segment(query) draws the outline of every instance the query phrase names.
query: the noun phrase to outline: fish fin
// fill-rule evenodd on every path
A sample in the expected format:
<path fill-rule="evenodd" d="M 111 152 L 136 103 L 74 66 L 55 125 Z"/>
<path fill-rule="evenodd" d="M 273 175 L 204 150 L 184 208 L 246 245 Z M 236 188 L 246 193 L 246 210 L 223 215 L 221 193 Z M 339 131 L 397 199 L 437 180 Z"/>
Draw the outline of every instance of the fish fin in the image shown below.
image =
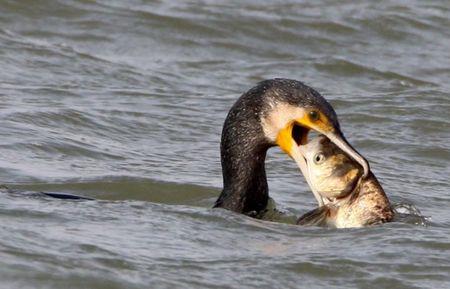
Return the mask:
<path fill-rule="evenodd" d="M 320 207 L 308 212 L 302 216 L 297 220 L 297 224 L 299 225 L 310 226 L 326 226 L 329 224 L 329 220 L 328 220 L 331 213 L 331 211 L 330 207 L 326 206 L 322 206 Z"/>

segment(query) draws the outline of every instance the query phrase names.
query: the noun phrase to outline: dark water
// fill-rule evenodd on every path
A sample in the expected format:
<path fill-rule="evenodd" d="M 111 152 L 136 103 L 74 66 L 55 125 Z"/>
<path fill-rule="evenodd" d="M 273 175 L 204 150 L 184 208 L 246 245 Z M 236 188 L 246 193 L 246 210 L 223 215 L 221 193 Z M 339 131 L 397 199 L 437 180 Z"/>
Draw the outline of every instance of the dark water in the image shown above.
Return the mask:
<path fill-rule="evenodd" d="M 0 1 L 0 183 L 31 192 L 43 191 L 81 194 L 99 200 L 87 202 L 67 201 L 7 194 L 0 194 L 0 288 L 429 288 L 450 288 L 450 202 L 448 178 L 450 174 L 450 4 L 446 1 L 391 1 L 361 3 L 357 1 L 231 1 L 194 3 L 185 1 L 29 1 Z M 369 159 L 375 173 L 394 202 L 413 203 L 429 219 L 427 227 L 405 221 L 372 228 L 343 230 L 302 227 L 256 220 L 221 210 L 210 209 L 222 186 L 219 153 L 219 142 L 222 123 L 229 108 L 239 95 L 262 79 L 284 77 L 301 80 L 316 88 L 330 100 L 338 114 L 345 133 L 354 146 Z M 298 216 L 316 206 L 315 201 L 294 163 L 276 148 L 269 152 L 267 163 L 271 194 L 279 207 Z"/>

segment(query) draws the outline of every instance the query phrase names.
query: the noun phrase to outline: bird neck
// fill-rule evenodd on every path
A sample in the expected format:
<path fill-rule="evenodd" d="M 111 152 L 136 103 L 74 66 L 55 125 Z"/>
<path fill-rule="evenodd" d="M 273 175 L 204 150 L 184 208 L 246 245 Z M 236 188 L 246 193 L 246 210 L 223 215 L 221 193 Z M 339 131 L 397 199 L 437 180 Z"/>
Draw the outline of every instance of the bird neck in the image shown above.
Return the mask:
<path fill-rule="evenodd" d="M 265 165 L 266 151 L 255 151 L 249 150 L 245 152 L 233 153 L 228 153 L 222 154 L 222 167 L 224 187 L 222 192 L 216 204 L 216 206 L 225 208 L 236 212 L 250 214 L 256 214 L 265 209 L 268 202 L 268 187 L 265 170 Z"/>
<path fill-rule="evenodd" d="M 215 207 L 222 207 L 236 212 L 250 214 L 258 213 L 266 208 L 268 201 L 268 187 L 265 169 L 265 161 L 267 151 L 271 146 L 264 137 L 259 120 L 255 113 L 243 114 L 241 111 L 235 114 L 233 109 L 228 116 L 225 122 L 222 134 L 221 147 L 221 159 L 224 187 L 221 194 L 216 202 Z"/>

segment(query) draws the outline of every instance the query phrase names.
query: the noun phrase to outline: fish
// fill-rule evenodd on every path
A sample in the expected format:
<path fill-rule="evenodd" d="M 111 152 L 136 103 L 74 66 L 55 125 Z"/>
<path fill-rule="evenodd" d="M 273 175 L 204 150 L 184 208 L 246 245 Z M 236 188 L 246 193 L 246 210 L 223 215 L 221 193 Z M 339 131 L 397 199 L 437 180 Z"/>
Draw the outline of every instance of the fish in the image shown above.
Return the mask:
<path fill-rule="evenodd" d="M 300 146 L 306 159 L 310 182 L 316 192 L 323 199 L 324 205 L 309 212 L 300 217 L 297 221 L 297 225 L 316 226 L 322 226 L 336 228 L 353 228 L 362 227 L 384 223 L 392 221 L 394 217 L 394 212 L 387 196 L 374 174 L 370 172 L 367 177 L 363 178 L 363 168 L 354 160 L 323 135 L 321 135 Z"/>

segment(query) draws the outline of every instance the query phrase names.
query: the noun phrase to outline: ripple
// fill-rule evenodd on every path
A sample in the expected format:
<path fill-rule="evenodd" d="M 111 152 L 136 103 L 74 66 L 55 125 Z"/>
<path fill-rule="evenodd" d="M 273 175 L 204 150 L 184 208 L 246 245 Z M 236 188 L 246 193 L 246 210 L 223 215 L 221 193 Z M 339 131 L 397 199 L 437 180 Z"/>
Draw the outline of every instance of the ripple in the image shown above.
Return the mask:
<path fill-rule="evenodd" d="M 155 2 L 62 0 L 57 2 L 24 0 L 2 3 L 0 38 L 0 181 L 20 190 L 19 194 L 0 194 L 0 277 L 3 286 L 10 288 L 62 287 L 111 288 L 297 288 L 364 287 L 435 288 L 448 287 L 448 241 L 450 217 L 448 213 L 449 107 L 448 7 L 444 3 L 394 2 L 324 2 L 274 1 L 263 5 L 255 0 L 239 3 L 160 1 Z M 274 77 L 298 79 L 316 88 L 330 100 L 338 113 L 342 129 L 351 143 L 365 156 L 393 202 L 415 204 L 427 218 L 427 226 L 418 226 L 413 222 L 396 222 L 376 227 L 347 230 L 309 228 L 257 220 L 211 207 L 222 186 L 219 145 L 222 124 L 229 108 L 238 96 L 261 80 Z M 286 155 L 274 149 L 269 152 L 267 167 L 271 198 L 291 215 L 300 215 L 317 205 L 296 166 Z M 39 191 L 77 194 L 93 197 L 97 201 L 77 202 L 38 197 Z"/>
<path fill-rule="evenodd" d="M 343 76 L 354 76 L 363 74 L 367 74 L 372 77 L 374 77 L 392 80 L 393 79 L 400 81 L 402 83 L 406 84 L 408 83 L 415 86 L 436 86 L 436 84 L 411 77 L 403 75 L 390 71 L 380 71 L 374 68 L 361 65 L 354 62 L 342 59 L 333 59 L 324 63 L 316 64 L 317 69 L 320 71 L 325 71 L 329 73 L 336 74 Z"/>

